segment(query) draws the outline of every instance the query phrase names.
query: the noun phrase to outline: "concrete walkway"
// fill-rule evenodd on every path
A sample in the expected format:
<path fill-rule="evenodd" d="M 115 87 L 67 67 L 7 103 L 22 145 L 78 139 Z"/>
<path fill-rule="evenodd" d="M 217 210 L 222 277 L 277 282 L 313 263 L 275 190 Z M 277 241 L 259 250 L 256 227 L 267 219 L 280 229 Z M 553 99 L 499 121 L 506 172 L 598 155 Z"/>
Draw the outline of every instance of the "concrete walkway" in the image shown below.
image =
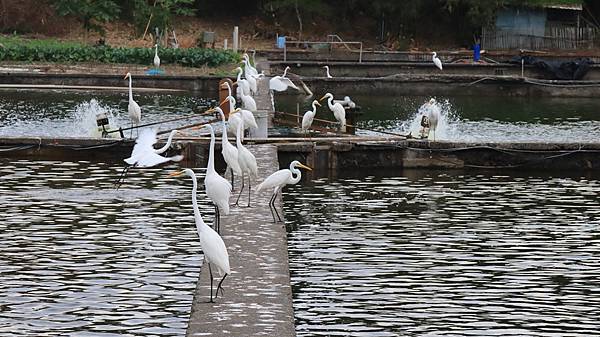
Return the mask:
<path fill-rule="evenodd" d="M 194 297 L 187 336 L 275 336 L 280 337 L 295 336 L 295 332 L 288 259 L 286 230 L 282 223 L 273 224 L 268 205 L 270 196 L 269 192 L 254 193 L 254 188 L 266 177 L 278 169 L 277 148 L 272 145 L 246 146 L 256 157 L 259 168 L 259 178 L 253 184 L 251 208 L 246 208 L 248 195 L 246 191 L 240 200 L 241 207 L 233 207 L 230 215 L 221 219 L 221 233 L 228 249 L 232 273 L 223 282 L 225 294 L 216 299 L 216 303 L 209 303 L 210 282 L 208 268 L 201 268 L 199 280 Z M 237 180 L 232 204 L 240 187 Z M 282 206 L 278 197 L 277 207 L 282 216 Z M 213 275 L 217 283 L 219 276 Z"/>

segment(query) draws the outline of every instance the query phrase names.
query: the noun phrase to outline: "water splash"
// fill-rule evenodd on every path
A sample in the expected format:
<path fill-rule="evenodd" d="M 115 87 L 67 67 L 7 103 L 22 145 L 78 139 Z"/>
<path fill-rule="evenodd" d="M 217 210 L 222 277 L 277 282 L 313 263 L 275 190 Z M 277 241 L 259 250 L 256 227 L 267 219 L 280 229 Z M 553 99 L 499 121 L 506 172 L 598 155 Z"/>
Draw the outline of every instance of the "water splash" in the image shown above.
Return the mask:
<path fill-rule="evenodd" d="M 452 123 L 458 121 L 457 115 L 452 105 L 448 100 L 438 101 L 433 98 L 432 99 L 421 105 L 413 116 L 406 122 L 400 125 L 405 127 L 404 131 L 406 134 L 410 134 L 415 138 L 420 138 L 423 131 L 423 128 L 421 122 L 424 116 L 430 117 L 433 115 L 438 116 L 437 126 L 435 129 L 435 140 L 442 140 L 449 139 L 449 134 L 453 131 L 453 127 Z M 430 139 L 434 139 L 434 131 L 432 128 L 427 137 Z"/>
<path fill-rule="evenodd" d="M 102 106 L 95 98 L 87 102 L 80 103 L 75 109 L 73 116 L 74 126 L 79 135 L 97 138 L 102 137 L 102 129 L 97 126 L 96 115 L 103 114 L 109 119 L 109 125 L 105 126 L 106 130 L 118 127 L 115 110 L 107 106 Z"/>

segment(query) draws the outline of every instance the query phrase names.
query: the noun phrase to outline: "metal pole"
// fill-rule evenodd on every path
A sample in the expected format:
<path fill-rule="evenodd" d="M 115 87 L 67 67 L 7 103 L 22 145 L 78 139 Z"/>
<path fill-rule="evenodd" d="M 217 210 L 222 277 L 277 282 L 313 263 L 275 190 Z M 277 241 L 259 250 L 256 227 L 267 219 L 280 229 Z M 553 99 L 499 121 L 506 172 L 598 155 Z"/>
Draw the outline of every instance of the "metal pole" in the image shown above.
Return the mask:
<path fill-rule="evenodd" d="M 361 41 L 360 46 L 359 59 L 359 63 L 362 63 L 362 57 L 363 49 L 363 45 Z"/>
<path fill-rule="evenodd" d="M 287 41 L 284 41 L 284 53 L 283 57 L 284 56 L 283 60 L 284 62 L 287 61 L 286 52 L 287 48 L 286 47 L 287 45 Z"/>

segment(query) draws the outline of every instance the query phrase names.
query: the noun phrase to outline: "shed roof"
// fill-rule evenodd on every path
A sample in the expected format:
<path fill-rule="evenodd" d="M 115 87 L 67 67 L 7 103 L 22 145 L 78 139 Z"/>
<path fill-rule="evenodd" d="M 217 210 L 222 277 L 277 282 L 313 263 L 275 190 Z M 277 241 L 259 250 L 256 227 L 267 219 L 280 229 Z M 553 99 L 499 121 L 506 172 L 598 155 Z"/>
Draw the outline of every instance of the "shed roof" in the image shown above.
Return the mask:
<path fill-rule="evenodd" d="M 541 8 L 549 8 L 569 10 L 575 10 L 579 11 L 583 10 L 583 6 L 584 0 L 533 0 L 515 1 L 511 1 L 511 5 L 516 6 L 536 7 Z"/>

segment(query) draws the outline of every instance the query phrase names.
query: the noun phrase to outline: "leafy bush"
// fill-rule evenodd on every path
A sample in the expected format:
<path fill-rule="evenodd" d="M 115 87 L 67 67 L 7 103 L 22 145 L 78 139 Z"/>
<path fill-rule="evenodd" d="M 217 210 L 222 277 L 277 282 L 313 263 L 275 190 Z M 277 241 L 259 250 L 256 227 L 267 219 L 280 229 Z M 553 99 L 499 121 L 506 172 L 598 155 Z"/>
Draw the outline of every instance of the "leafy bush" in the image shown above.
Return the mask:
<path fill-rule="evenodd" d="M 56 10 L 59 15 L 64 16 L 72 15 L 82 21 L 85 29 L 88 30 L 94 30 L 104 35 L 104 30 L 100 23 L 108 22 L 118 17 L 120 10 L 119 5 L 113 0 L 54 0 L 54 5 Z"/>
<path fill-rule="evenodd" d="M 65 63 L 82 62 L 145 64 L 151 65 L 154 55 L 154 48 L 127 48 L 104 46 L 90 46 L 72 43 L 62 43 L 57 41 L 47 40 L 39 41 L 35 40 L 29 41 L 10 38 L 12 39 L 0 39 L 0 60 L 15 61 L 25 61 L 32 62 L 36 61 Z M 159 54 L 163 64 L 177 64 L 188 67 L 199 67 L 205 65 L 213 67 L 228 63 L 239 62 L 240 58 L 238 54 L 228 51 L 198 48 L 190 48 L 188 49 L 160 49 Z"/>

